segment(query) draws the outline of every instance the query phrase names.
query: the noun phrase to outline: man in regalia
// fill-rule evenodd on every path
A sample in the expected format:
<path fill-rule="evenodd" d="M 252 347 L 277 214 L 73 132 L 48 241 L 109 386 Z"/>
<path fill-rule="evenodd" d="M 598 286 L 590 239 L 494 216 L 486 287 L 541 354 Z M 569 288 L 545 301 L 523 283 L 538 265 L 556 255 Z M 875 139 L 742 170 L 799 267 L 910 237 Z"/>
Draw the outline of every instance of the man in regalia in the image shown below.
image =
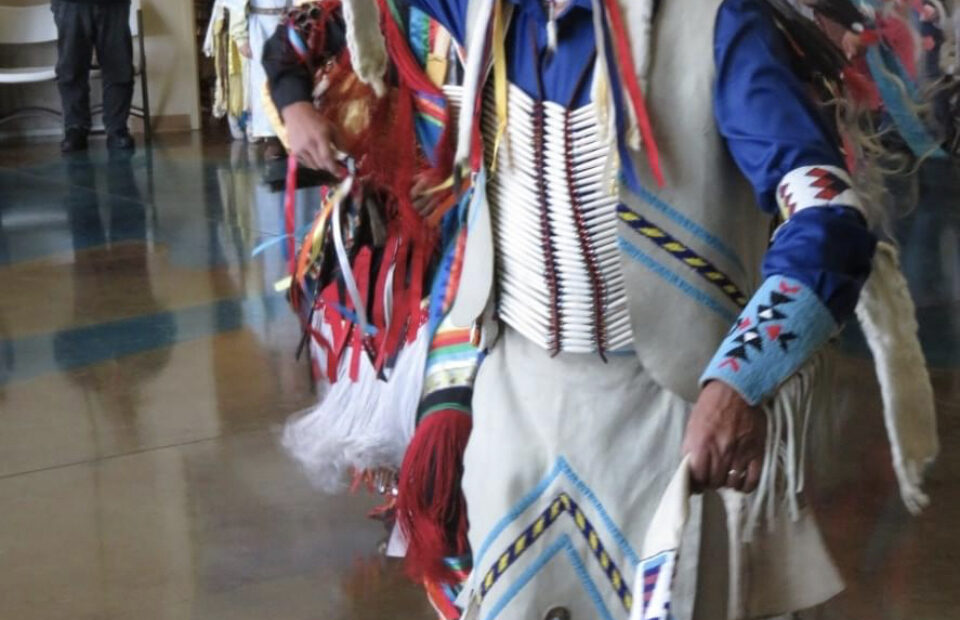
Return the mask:
<path fill-rule="evenodd" d="M 816 605 L 840 591 L 839 578 L 798 495 L 802 490 L 802 436 L 825 374 L 821 349 L 852 316 L 877 246 L 872 207 L 857 194 L 835 133 L 794 68 L 796 58 L 765 0 L 410 0 L 449 31 L 466 58 L 455 174 L 473 181 L 461 285 L 450 316 L 483 326 L 487 351 L 472 393 L 473 427 L 463 464 L 473 569 L 456 603 L 468 618 L 540 619 L 656 617 L 730 618 L 772 616 Z M 302 165 L 343 175 L 333 125 L 313 107 L 314 79 L 295 42 L 310 40 L 301 20 L 289 19 L 269 43 L 264 57 L 273 99 L 287 128 L 290 149 Z M 688 474 L 694 490 L 725 490 L 694 501 L 680 552 L 645 547 L 654 513 L 677 469 Z M 347 19 L 346 38 L 363 29 Z M 364 80 L 364 58 L 352 59 Z"/>

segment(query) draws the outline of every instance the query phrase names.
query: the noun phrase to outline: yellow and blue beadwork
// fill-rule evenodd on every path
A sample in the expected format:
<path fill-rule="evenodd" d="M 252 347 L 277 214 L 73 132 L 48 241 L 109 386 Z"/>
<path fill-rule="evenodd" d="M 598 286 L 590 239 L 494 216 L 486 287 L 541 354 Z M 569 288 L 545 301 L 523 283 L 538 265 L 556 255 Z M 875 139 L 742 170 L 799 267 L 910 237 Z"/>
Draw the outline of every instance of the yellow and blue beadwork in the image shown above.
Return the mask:
<path fill-rule="evenodd" d="M 748 299 L 735 283 L 715 265 L 711 262 L 680 242 L 669 233 L 626 205 L 622 203 L 617 206 L 617 216 L 635 231 L 651 241 L 688 267 L 696 272 L 721 291 L 740 308 L 746 307 Z"/>
<path fill-rule="evenodd" d="M 632 608 L 633 596 L 624 576 L 602 542 L 597 531 L 575 501 L 566 493 L 560 493 L 550 504 L 516 540 L 510 544 L 484 576 L 480 586 L 480 596 L 484 599 L 498 581 L 531 546 L 553 525 L 564 515 L 568 515 L 573 521 L 587 543 L 592 553 L 607 576 L 609 582 L 627 612 Z"/>

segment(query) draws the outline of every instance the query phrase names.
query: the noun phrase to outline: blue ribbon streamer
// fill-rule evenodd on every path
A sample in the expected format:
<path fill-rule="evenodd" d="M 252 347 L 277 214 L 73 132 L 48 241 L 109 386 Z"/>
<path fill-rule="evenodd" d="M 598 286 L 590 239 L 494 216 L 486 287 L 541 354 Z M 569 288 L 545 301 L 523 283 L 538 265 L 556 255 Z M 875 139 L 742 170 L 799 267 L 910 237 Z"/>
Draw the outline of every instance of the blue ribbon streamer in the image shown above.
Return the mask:
<path fill-rule="evenodd" d="M 940 144 L 930 133 L 922 120 L 911 107 L 917 104 L 920 94 L 917 87 L 896 55 L 885 44 L 867 48 L 866 57 L 867 65 L 888 114 L 912 152 L 918 157 L 927 157 L 942 159 L 947 157 Z M 893 74 L 902 82 L 906 94 L 889 74 Z"/>
<path fill-rule="evenodd" d="M 292 237 L 299 238 L 309 230 L 310 226 L 304 226 L 299 229 L 292 235 L 286 234 L 271 238 L 255 246 L 251 252 L 251 257 L 256 257 L 264 252 L 268 249 Z"/>

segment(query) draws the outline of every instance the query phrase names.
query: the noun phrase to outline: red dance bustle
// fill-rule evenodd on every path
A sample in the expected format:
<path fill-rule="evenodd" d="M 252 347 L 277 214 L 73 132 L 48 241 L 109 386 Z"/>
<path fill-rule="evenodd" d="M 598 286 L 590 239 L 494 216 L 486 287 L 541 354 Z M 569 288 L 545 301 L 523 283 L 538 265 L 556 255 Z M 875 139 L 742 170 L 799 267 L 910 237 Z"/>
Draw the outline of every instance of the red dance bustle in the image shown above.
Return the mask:
<path fill-rule="evenodd" d="M 413 90 L 446 100 L 443 91 L 432 82 L 411 52 L 408 42 L 393 18 L 392 13 L 384 0 L 379 0 L 383 25 L 383 30 L 389 55 L 397 71 L 399 82 Z M 428 172 L 437 185 L 451 174 L 454 155 L 453 142 L 453 131 L 449 116 L 449 103 L 444 107 L 447 111 L 442 134 L 435 150 L 437 166 Z"/>

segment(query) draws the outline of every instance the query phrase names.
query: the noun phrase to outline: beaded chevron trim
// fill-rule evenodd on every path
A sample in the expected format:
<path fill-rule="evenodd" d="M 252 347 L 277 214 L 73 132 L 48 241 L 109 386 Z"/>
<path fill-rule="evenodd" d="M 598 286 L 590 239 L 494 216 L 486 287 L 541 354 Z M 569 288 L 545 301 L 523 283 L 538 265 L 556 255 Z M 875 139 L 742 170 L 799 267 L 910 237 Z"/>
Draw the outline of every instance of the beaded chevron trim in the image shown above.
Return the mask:
<path fill-rule="evenodd" d="M 550 504 L 516 540 L 509 545 L 485 575 L 480 585 L 480 597 L 486 597 L 493 587 L 527 550 L 542 537 L 545 532 L 559 521 L 562 516 L 566 515 L 570 517 L 589 546 L 591 552 L 604 572 L 611 586 L 616 593 L 625 610 L 629 613 L 633 604 L 633 595 L 623 574 L 610 556 L 599 537 L 597 531 L 575 501 L 566 493 L 562 491 Z"/>
<path fill-rule="evenodd" d="M 785 222 L 798 212 L 809 208 L 839 206 L 855 208 L 863 214 L 864 210 L 860 197 L 854 189 L 852 179 L 844 169 L 834 166 L 826 165 L 822 166 L 806 166 L 797 168 L 786 174 L 778 187 L 777 193 L 778 207 Z"/>

